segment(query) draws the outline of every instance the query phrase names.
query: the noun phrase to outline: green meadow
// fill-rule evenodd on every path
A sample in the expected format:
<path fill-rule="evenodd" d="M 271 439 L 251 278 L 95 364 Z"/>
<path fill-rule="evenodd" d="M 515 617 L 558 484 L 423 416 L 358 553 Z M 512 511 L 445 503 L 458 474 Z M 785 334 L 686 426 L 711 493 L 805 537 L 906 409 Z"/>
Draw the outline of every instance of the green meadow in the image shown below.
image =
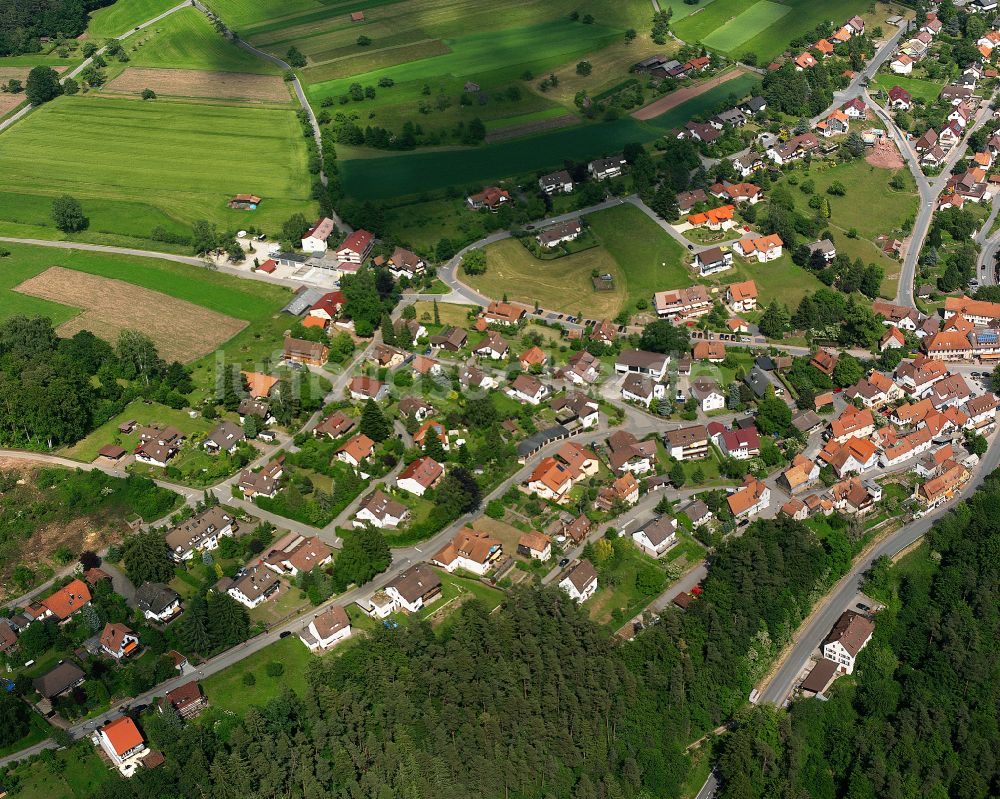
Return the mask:
<path fill-rule="evenodd" d="M 67 193 L 78 198 L 93 217 L 89 235 L 105 233 L 147 238 L 156 225 L 184 231 L 197 219 L 208 219 L 223 228 L 234 228 L 251 224 L 273 230 L 297 210 L 311 217 L 316 207 L 310 199 L 306 152 L 300 126 L 293 110 L 109 98 L 91 95 L 58 98 L 8 130 L 0 139 L 0 230 L 8 232 L 22 225 L 36 226 L 49 237 L 61 237 L 44 211 L 54 197 Z M 265 199 L 257 212 L 230 211 L 225 204 L 236 193 L 256 193 Z"/>
<path fill-rule="evenodd" d="M 270 62 L 234 45 L 214 30 L 204 14 L 194 8 L 188 8 L 177 12 L 123 42 L 130 59 L 126 66 L 150 67 L 272 74 L 279 74 L 281 70 Z"/>
<path fill-rule="evenodd" d="M 88 37 L 92 39 L 104 39 L 118 37 L 149 20 L 177 5 L 177 0 L 118 0 L 113 4 L 99 9 L 91 13 L 87 31 Z"/>
<path fill-rule="evenodd" d="M 712 48 L 736 57 L 750 51 L 756 53 L 760 61 L 765 63 L 782 53 L 792 39 L 813 29 L 822 21 L 831 20 L 838 26 L 854 15 L 867 11 L 871 4 L 865 0 L 764 0 L 715 0 L 701 11 L 677 20 L 673 28 L 678 37 L 689 43 L 700 42 Z"/>

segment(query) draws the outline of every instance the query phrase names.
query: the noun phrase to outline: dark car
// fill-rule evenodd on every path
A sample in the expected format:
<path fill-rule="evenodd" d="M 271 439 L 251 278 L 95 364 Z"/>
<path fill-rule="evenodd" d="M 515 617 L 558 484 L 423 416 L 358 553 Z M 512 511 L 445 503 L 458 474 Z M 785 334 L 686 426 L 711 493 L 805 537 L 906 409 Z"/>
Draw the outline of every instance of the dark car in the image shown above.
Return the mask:
<path fill-rule="evenodd" d="M 564 568 L 569 563 L 569 559 L 568 558 L 564 558 L 559 561 L 559 564 L 558 564 L 560 568 Z"/>
<path fill-rule="evenodd" d="M 861 611 L 865 612 L 869 612 L 872 610 L 870 606 L 866 604 L 860 602 L 856 604 L 858 605 L 857 606 Z"/>
<path fill-rule="evenodd" d="M 286 630 L 280 633 L 279 638 L 282 639 L 289 637 L 291 635 L 291 631 Z"/>
<path fill-rule="evenodd" d="M 693 244 L 689 244 L 687 245 L 688 249 L 693 251 L 694 247 L 694 245 Z"/>

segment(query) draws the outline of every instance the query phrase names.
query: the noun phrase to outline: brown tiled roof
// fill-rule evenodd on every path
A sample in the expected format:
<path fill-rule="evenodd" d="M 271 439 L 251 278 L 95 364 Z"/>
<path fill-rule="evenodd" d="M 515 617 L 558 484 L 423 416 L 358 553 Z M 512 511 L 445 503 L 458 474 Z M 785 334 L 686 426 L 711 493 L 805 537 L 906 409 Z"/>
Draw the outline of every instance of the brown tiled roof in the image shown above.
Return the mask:
<path fill-rule="evenodd" d="M 852 611 L 846 611 L 838 620 L 823 645 L 838 641 L 844 649 L 853 656 L 857 655 L 874 630 L 874 623 L 867 618 Z"/>

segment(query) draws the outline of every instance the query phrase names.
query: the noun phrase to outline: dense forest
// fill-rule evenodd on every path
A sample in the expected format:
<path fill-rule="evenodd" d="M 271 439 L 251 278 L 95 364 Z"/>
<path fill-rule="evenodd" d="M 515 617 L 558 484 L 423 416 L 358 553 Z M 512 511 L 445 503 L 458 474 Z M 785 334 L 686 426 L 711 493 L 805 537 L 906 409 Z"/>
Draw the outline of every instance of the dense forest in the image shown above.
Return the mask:
<path fill-rule="evenodd" d="M 14 55 L 37 52 L 40 48 L 39 37 L 76 37 L 86 29 L 89 12 L 112 4 L 115 0 L 0 0 L 0 56 Z"/>
<path fill-rule="evenodd" d="M 16 316 L 0 324 L 0 444 L 35 449 L 74 442 L 124 409 L 127 404 L 138 397 L 152 399 L 176 408 L 185 408 L 192 385 L 188 371 L 179 363 L 166 364 L 159 356 L 152 341 L 139 332 L 123 330 L 115 347 L 87 331 L 80 331 L 71 338 L 58 338 L 49 318 Z"/>
<path fill-rule="evenodd" d="M 878 615 L 875 636 L 860 656 L 853 679 L 842 679 L 835 683 L 830 701 L 803 700 L 792 705 L 791 713 L 765 708 L 755 709 L 724 742 L 720 765 L 723 799 L 752 799 L 759 797 L 846 799 L 979 799 L 1000 795 L 1000 729 L 1000 610 L 1000 472 L 995 472 L 972 498 L 936 524 L 928 536 L 931 558 L 893 568 L 883 559 L 868 574 L 867 590 L 887 602 L 887 609 Z"/>
<path fill-rule="evenodd" d="M 481 797 L 485 799 L 569 797 L 576 799 L 676 796 L 688 770 L 685 745 L 743 705 L 754 681 L 805 613 L 817 589 L 837 576 L 821 544 L 799 522 L 770 521 L 754 524 L 745 535 L 724 544 L 715 557 L 701 597 L 685 614 L 673 609 L 630 644 L 611 639 L 558 590 L 516 590 L 509 595 L 502 612 L 490 614 L 477 603 L 466 603 L 442 630 L 415 623 L 392 631 L 379 628 L 365 644 L 315 662 L 305 697 L 290 693 L 252 710 L 242 721 L 209 729 L 194 724 L 184 727 L 156 713 L 142 717 L 146 732 L 168 757 L 166 766 L 104 787 L 97 797 L 320 797 Z"/>

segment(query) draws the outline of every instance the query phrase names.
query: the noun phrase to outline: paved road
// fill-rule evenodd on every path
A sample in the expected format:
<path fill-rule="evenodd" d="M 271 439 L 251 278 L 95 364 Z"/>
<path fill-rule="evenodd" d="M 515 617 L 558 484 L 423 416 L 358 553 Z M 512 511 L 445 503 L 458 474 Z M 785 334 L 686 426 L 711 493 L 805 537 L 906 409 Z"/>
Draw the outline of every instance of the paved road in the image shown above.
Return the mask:
<path fill-rule="evenodd" d="M 169 9 L 157 16 L 123 33 L 117 37 L 119 42 L 148 27 L 155 24 L 175 12 L 189 6 L 189 1 L 185 1 Z M 95 52 L 94 56 L 83 60 L 81 64 L 60 77 L 60 84 L 68 78 L 76 78 L 85 68 L 91 64 L 93 57 L 104 53 L 106 48 L 102 47 Z M 0 133 L 28 114 L 35 107 L 29 104 L 15 114 L 0 122 Z"/>
<path fill-rule="evenodd" d="M 874 560 L 883 555 L 892 556 L 922 537 L 936 521 L 963 499 L 968 497 L 1000 463 L 1000 448 L 995 434 L 989 449 L 971 478 L 957 498 L 934 512 L 912 522 L 884 539 L 853 567 L 828 596 L 824 607 L 812 616 L 805 626 L 799 629 L 795 637 L 795 642 L 787 658 L 767 684 L 761 687 L 759 701 L 781 705 L 794 686 L 796 678 L 811 655 L 820 645 L 839 617 L 851 604 L 859 588 L 863 573 L 869 569 Z"/>

